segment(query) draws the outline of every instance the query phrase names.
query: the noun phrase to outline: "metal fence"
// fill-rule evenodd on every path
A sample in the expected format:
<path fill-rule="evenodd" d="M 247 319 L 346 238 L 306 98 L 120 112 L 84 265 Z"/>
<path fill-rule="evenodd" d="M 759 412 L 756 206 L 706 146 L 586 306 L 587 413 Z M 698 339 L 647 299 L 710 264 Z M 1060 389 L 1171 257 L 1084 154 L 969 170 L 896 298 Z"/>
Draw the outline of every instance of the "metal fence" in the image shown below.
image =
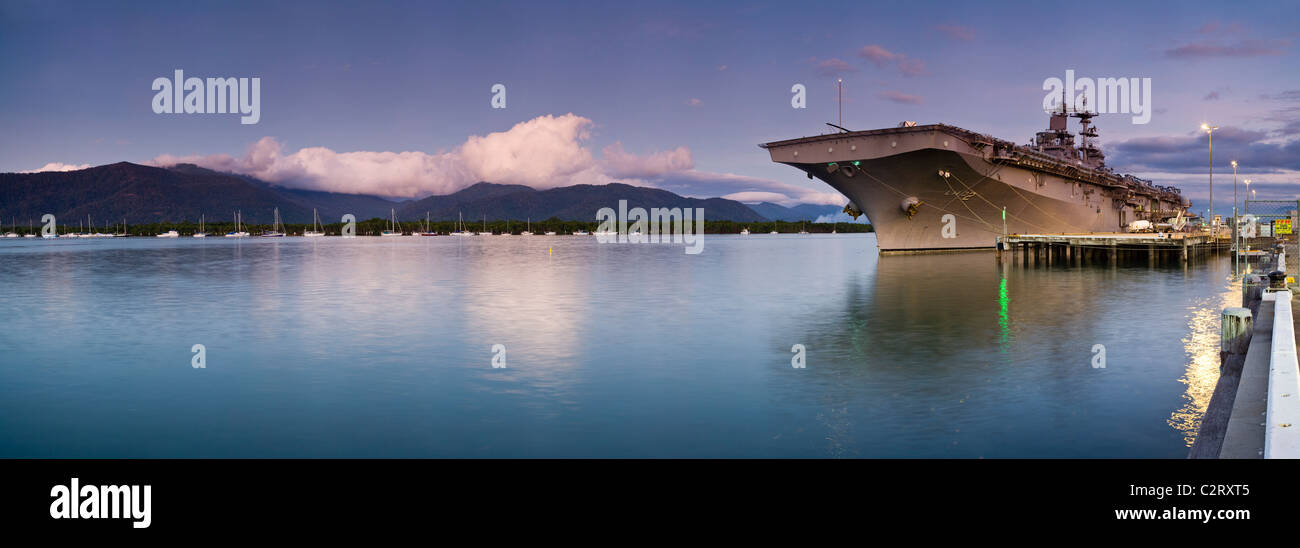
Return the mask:
<path fill-rule="evenodd" d="M 1244 208 L 1240 211 L 1241 217 L 1239 232 L 1242 251 L 1269 250 L 1280 244 L 1285 254 L 1285 273 L 1293 277 L 1300 273 L 1300 252 L 1297 248 L 1297 237 L 1296 233 L 1297 213 L 1300 209 L 1300 200 L 1245 200 Z"/>

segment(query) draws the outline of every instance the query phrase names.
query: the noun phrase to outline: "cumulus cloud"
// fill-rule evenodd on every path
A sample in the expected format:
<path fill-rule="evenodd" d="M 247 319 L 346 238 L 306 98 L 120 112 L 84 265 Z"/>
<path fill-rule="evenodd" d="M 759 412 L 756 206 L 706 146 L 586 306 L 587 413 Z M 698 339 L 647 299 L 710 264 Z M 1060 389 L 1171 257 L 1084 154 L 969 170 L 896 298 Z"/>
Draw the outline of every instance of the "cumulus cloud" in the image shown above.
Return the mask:
<path fill-rule="evenodd" d="M 166 166 L 181 163 L 191 163 L 216 170 L 245 174 L 286 187 L 396 197 L 420 197 L 432 194 L 448 194 L 480 181 L 548 188 L 576 184 L 604 184 L 611 180 L 583 142 L 590 138 L 591 120 L 571 113 L 560 116 L 547 115 L 517 124 L 507 131 L 471 137 L 453 151 L 443 153 L 370 151 L 339 152 L 323 147 L 309 147 L 287 154 L 282 143 L 271 137 L 264 137 L 250 146 L 241 158 L 228 155 L 182 156 L 162 155 L 153 160 L 152 164 Z"/>
<path fill-rule="evenodd" d="M 21 173 L 57 172 L 62 172 L 79 170 L 89 168 L 90 164 L 79 164 L 81 165 L 68 164 L 57 162 L 51 162 L 35 170 L 23 171 Z"/>
<path fill-rule="evenodd" d="M 339 152 L 323 147 L 310 147 L 291 152 L 274 137 L 264 137 L 249 146 L 241 157 L 227 154 L 182 156 L 160 155 L 149 163 L 162 167 L 188 162 L 214 170 L 244 174 L 285 187 L 344 193 L 410 198 L 452 193 L 480 181 L 531 186 L 542 189 L 579 184 L 599 185 L 616 181 L 634 185 L 658 187 L 688 196 L 709 197 L 748 192 L 770 192 L 775 203 L 843 204 L 846 200 L 835 191 L 824 192 L 761 178 L 697 170 L 690 149 L 684 146 L 641 154 L 629 153 L 619 141 L 603 148 L 598 158 L 587 145 L 593 121 L 570 113 L 560 116 L 546 115 L 517 124 L 506 131 L 471 137 L 453 150 L 441 153 L 370 151 Z"/>

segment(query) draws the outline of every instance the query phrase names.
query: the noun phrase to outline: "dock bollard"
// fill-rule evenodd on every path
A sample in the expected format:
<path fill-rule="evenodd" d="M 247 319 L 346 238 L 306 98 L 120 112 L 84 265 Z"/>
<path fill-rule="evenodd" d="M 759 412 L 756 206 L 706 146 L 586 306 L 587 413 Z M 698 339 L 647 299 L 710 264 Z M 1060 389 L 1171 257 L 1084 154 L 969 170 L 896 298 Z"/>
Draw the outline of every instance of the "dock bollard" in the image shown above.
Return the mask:
<path fill-rule="evenodd" d="M 1286 289 L 1286 277 L 1285 273 L 1279 270 L 1274 270 L 1268 274 L 1269 282 L 1269 290 L 1281 290 Z"/>
<path fill-rule="evenodd" d="M 1243 277 L 1242 286 L 1242 307 L 1254 308 L 1261 299 L 1264 288 L 1267 282 L 1263 275 L 1257 274 L 1248 274 Z"/>
<path fill-rule="evenodd" d="M 1251 311 L 1247 308 L 1233 307 L 1223 309 L 1221 319 L 1221 352 L 1225 355 L 1231 354 L 1244 355 L 1247 350 L 1253 323 Z"/>

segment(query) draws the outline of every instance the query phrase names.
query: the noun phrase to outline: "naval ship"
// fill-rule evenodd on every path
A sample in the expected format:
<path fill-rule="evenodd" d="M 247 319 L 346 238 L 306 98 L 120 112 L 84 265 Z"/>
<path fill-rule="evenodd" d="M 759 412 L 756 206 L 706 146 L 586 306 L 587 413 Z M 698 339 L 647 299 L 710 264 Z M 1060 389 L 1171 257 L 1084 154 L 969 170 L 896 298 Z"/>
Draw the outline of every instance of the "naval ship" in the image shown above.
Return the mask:
<path fill-rule="evenodd" d="M 853 131 L 828 123 L 839 132 L 759 145 L 770 153 L 772 161 L 791 165 L 827 183 L 851 200 L 843 210 L 855 217 L 865 213 L 876 233 L 880 253 L 939 251 L 994 248 L 998 236 L 1008 234 L 1120 232 L 1132 225 L 1183 228 L 1191 202 L 1183 198 L 1178 189 L 1107 169 L 1097 141 L 1096 112 L 1061 108 L 1050 113 L 1049 129 L 1037 133 L 1032 144 L 1021 145 L 950 125 L 905 122 L 894 128 Z M 1067 126 L 1070 118 L 1080 119 L 1079 145 Z"/>

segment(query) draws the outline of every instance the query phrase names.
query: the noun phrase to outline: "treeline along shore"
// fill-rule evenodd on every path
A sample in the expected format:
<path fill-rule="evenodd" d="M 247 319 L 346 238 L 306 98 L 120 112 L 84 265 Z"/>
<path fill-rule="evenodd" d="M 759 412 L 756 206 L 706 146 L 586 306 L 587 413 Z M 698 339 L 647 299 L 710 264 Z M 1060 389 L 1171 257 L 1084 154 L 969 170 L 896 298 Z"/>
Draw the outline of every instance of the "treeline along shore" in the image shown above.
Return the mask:
<path fill-rule="evenodd" d="M 865 233 L 873 231 L 871 225 L 858 223 L 826 223 L 779 221 L 756 222 L 706 221 L 704 227 L 705 234 L 739 234 L 746 229 L 752 234 L 783 233 Z M 551 232 L 564 236 L 580 231 L 593 232 L 598 229 L 599 222 L 566 220 L 552 218 L 540 221 L 510 220 L 465 221 L 464 229 L 470 232 L 490 232 L 496 234 L 520 234 L 526 230 L 539 235 Z M 201 231 L 198 222 L 164 222 L 126 225 L 124 232 L 122 224 L 104 226 L 100 225 L 92 229 L 79 224 L 55 224 L 56 234 L 74 234 L 94 232 L 132 236 L 153 236 L 175 230 L 181 236 L 189 236 Z M 404 233 L 431 232 L 447 234 L 461 229 L 457 221 L 402 221 L 397 228 Z M 376 217 L 356 222 L 356 236 L 377 236 L 391 227 L 391 220 Z M 215 236 L 235 231 L 235 222 L 204 222 L 202 231 Z M 43 227 L 39 224 L 27 226 L 4 226 L 0 233 L 13 233 L 23 236 L 30 234 L 41 236 Z M 300 235 L 305 231 L 313 230 L 313 224 L 285 224 L 281 230 L 291 235 Z M 255 236 L 273 229 L 271 224 L 243 224 L 239 228 Z M 342 235 L 344 223 L 320 224 L 320 230 L 331 236 Z M 667 233 L 672 229 L 665 227 L 663 233 Z M 629 222 L 628 232 L 634 230 Z"/>

